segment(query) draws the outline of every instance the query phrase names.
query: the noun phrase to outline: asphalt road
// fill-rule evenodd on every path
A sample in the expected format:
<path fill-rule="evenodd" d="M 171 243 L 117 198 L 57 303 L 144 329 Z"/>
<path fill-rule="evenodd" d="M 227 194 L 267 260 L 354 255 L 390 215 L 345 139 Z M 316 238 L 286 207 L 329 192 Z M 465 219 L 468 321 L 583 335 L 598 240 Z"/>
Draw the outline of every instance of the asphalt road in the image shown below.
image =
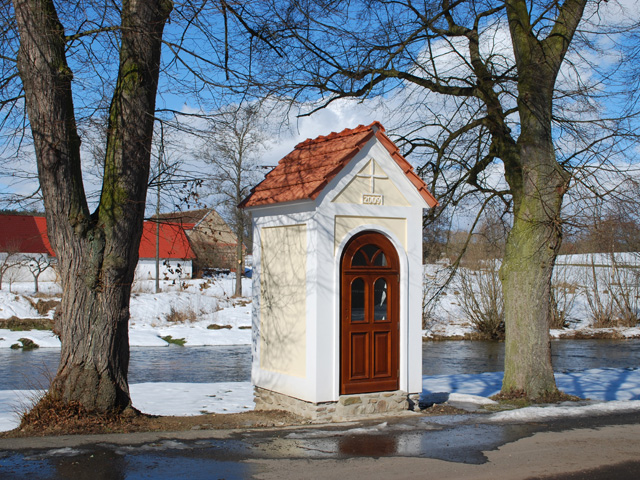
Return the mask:
<path fill-rule="evenodd" d="M 488 422 L 482 413 L 460 416 L 426 417 L 419 414 L 349 423 L 262 430 L 197 431 L 158 434 L 154 433 L 12 439 L 0 439 L 0 479 L 129 479 L 182 478 L 191 480 L 206 479 L 339 479 L 343 478 L 386 479 L 555 479 L 640 479 L 640 412 L 622 414 L 544 422 L 496 424 Z"/>

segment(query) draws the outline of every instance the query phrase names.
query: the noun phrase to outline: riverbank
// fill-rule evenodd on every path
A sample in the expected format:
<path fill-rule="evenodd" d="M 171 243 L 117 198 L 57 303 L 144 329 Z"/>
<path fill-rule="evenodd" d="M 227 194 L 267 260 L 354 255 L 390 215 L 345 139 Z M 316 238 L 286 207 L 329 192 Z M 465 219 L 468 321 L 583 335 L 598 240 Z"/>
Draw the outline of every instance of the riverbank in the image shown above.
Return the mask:
<path fill-rule="evenodd" d="M 249 345 L 251 341 L 251 305 L 249 296 L 251 291 L 251 280 L 243 277 L 243 297 L 233 297 L 234 278 L 228 276 L 212 279 L 192 279 L 174 283 L 170 281 L 161 281 L 161 292 L 155 294 L 153 281 L 136 282 L 133 287 L 130 308 L 129 342 L 131 347 L 160 347 L 175 344 L 187 346 Z M 32 294 L 32 283 L 13 283 L 11 292 L 4 290 L 0 291 L 0 348 L 28 348 L 21 339 L 28 339 L 40 348 L 60 348 L 60 342 L 52 332 L 54 311 L 60 300 L 60 286 L 54 283 L 42 283 L 39 294 Z"/>
<path fill-rule="evenodd" d="M 251 341 L 251 279 L 243 278 L 243 297 L 233 298 L 234 278 L 229 275 L 210 279 L 190 279 L 179 282 L 161 281 L 161 293 L 155 293 L 154 281 L 138 281 L 133 286 L 130 309 L 131 314 L 129 334 L 130 347 L 164 347 L 174 344 L 186 346 L 249 345 Z M 60 286 L 54 283 L 43 282 L 39 294 L 32 294 L 33 283 L 13 283 L 10 291 L 6 286 L 0 292 L 0 348 L 60 348 L 60 342 L 52 332 L 54 311 L 60 300 Z M 422 334 L 424 340 L 480 340 L 484 339 L 467 319 L 461 306 L 461 297 L 458 285 L 454 283 L 442 292 L 438 301 L 430 311 Z M 640 339 L 640 327 L 593 328 L 584 302 L 579 298 L 571 301 L 566 328 L 550 330 L 551 337 L 558 339 Z M 432 274 L 432 266 L 427 266 L 426 282 Z"/>
<path fill-rule="evenodd" d="M 550 339 L 565 340 L 617 340 L 640 339 L 640 327 L 636 327 L 626 328 L 622 327 L 612 328 L 599 328 L 584 327 L 577 329 L 562 329 L 564 330 L 550 329 Z M 427 330 L 423 330 L 423 341 L 486 341 L 487 339 L 482 335 L 474 331 L 466 332 L 462 332 L 450 331 L 442 334 Z"/>
<path fill-rule="evenodd" d="M 563 339 L 631 339 L 640 338 L 640 325 L 638 317 L 640 310 L 640 284 L 638 280 L 640 269 L 640 258 L 636 253 L 617 254 L 615 259 L 603 254 L 585 255 L 558 255 L 552 279 L 552 291 L 554 298 L 554 323 L 550 332 L 552 338 Z M 500 288 L 493 288 L 499 284 L 499 261 L 488 261 L 471 268 L 459 267 L 453 276 L 447 264 L 425 265 L 424 298 L 426 302 L 423 311 L 423 337 L 428 340 L 469 340 L 488 339 L 480 334 L 474 322 L 481 324 L 493 318 L 492 308 L 502 309 L 502 294 Z M 490 324 L 486 330 L 494 335 L 496 328 Z"/>

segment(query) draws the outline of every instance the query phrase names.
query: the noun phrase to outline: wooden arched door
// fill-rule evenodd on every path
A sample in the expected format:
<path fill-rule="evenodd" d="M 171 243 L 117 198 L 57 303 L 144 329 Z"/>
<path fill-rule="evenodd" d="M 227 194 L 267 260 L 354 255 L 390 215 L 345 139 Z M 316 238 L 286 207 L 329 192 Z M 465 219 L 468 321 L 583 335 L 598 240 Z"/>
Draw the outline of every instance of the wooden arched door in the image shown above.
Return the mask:
<path fill-rule="evenodd" d="M 394 246 L 384 235 L 374 232 L 363 232 L 353 237 L 344 249 L 341 260 L 341 355 L 340 394 L 351 394 L 395 390 L 399 389 L 399 260 Z"/>

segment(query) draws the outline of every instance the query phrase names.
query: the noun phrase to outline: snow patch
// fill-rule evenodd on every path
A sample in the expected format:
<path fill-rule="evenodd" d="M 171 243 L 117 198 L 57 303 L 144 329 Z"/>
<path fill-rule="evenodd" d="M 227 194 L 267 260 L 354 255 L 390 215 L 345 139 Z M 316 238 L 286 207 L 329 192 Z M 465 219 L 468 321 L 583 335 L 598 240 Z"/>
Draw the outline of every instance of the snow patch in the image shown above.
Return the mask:
<path fill-rule="evenodd" d="M 610 413 L 640 410 L 640 371 L 636 369 L 591 369 L 577 372 L 556 373 L 558 387 L 565 392 L 599 402 L 588 405 L 563 404 L 531 407 L 497 413 L 481 417 L 493 422 L 530 421 L 571 416 L 604 415 Z M 191 416 L 206 413 L 237 413 L 254 409 L 253 388 L 251 382 L 222 382 L 205 384 L 191 383 L 151 383 L 131 384 L 130 388 L 133 405 L 144 413 L 155 415 Z M 442 395 L 446 400 L 484 405 L 494 403 L 487 397 L 499 391 L 503 375 L 501 371 L 474 375 L 457 375 L 423 376 L 423 399 L 435 394 Z M 23 410 L 40 391 L 0 391 L 0 431 L 10 430 L 19 424 L 17 413 Z M 424 417 L 426 422 L 441 424 L 453 424 L 462 423 L 473 417 L 469 415 Z M 390 427 L 385 422 L 370 427 L 349 429 L 345 434 L 360 433 L 378 433 Z M 303 431 L 300 435 L 311 436 L 316 434 Z"/>
<path fill-rule="evenodd" d="M 615 401 L 582 406 L 558 406 L 556 405 L 527 407 L 519 409 L 500 412 L 490 415 L 486 420 L 490 422 L 518 422 L 572 418 L 584 416 L 599 416 L 614 413 L 620 413 L 636 411 L 640 411 L 640 401 Z"/>
<path fill-rule="evenodd" d="M 165 416 L 171 415 L 190 416 L 212 413 L 237 413 L 255 409 L 253 398 L 253 387 L 250 382 L 221 382 L 204 384 L 198 383 L 143 383 L 130 385 L 130 389 L 133 406 L 144 413 Z"/>

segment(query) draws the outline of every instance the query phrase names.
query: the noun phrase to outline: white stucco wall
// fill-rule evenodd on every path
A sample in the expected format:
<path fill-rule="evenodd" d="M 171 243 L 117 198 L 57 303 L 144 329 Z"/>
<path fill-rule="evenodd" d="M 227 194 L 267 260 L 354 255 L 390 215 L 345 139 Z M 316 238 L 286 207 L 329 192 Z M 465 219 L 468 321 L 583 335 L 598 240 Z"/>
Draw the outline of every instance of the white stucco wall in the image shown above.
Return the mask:
<path fill-rule="evenodd" d="M 260 316 L 260 368 L 267 370 L 293 376 L 306 377 L 306 281 L 307 235 L 305 224 L 296 224 L 263 228 L 261 234 Z"/>
<path fill-rule="evenodd" d="M 382 203 L 386 205 L 403 206 L 410 206 L 410 204 L 378 162 L 372 159 L 367 160 L 364 165 L 342 190 L 332 200 L 332 202 L 340 203 L 361 204 L 362 194 L 371 188 L 373 182 L 375 189 L 375 193 L 382 196 Z M 371 175 L 375 178 L 366 178 Z"/>
<path fill-rule="evenodd" d="M 280 205 L 275 210 L 271 207 L 263 207 L 253 212 L 253 234 L 252 347 L 252 381 L 254 385 L 308 401 L 315 401 L 315 385 L 313 381 L 315 364 L 310 363 L 316 344 L 314 337 L 315 328 L 313 322 L 308 321 L 314 310 L 315 302 L 315 293 L 313 251 L 312 246 L 315 242 L 316 229 L 313 212 L 307 204 Z M 278 346 L 271 337 L 268 347 L 271 351 L 262 352 L 265 345 L 263 339 L 262 324 L 263 314 L 268 306 L 264 305 L 263 286 L 263 235 L 270 236 L 277 231 L 283 233 L 282 227 L 287 228 L 295 227 L 294 234 L 298 241 L 294 249 L 296 256 L 304 254 L 304 261 L 299 259 L 295 261 L 299 268 L 304 270 L 304 281 L 301 273 L 296 274 L 298 281 L 303 282 L 304 296 L 304 307 L 298 305 L 297 317 L 304 309 L 304 332 L 302 336 L 302 329 L 296 328 L 296 346 L 294 351 L 288 351 L 286 342 L 282 342 Z M 271 362 L 276 355 L 289 355 L 299 360 L 304 369 L 275 368 Z M 270 358 L 265 364 L 262 360 L 262 353 Z M 300 298 L 301 290 L 296 290 L 295 297 Z M 286 295 L 283 295 L 282 304 L 286 304 Z M 273 240 L 267 240 L 268 250 Z M 266 285 L 271 282 L 267 278 Z M 304 230 L 304 243 L 302 240 Z"/>

